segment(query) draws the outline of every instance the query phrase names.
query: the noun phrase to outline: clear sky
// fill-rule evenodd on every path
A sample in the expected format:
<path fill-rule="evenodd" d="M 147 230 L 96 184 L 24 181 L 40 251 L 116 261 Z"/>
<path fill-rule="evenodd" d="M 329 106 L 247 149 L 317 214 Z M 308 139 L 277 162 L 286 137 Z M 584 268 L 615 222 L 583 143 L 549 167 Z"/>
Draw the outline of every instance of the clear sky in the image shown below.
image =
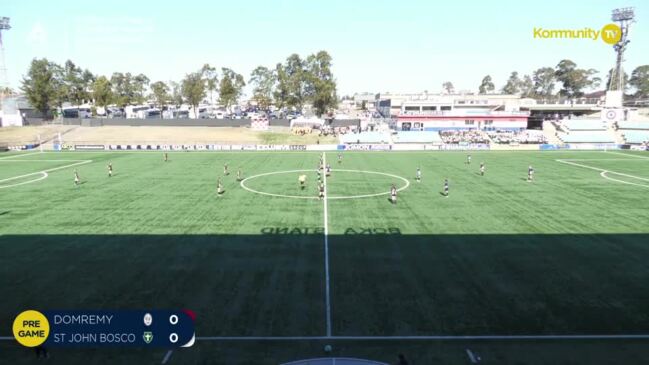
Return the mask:
<path fill-rule="evenodd" d="M 45 57 L 59 63 L 69 59 L 96 74 L 110 75 L 114 71 L 144 73 L 153 81 L 180 80 L 186 73 L 196 70 L 204 63 L 231 68 L 249 78 L 250 71 L 258 65 L 272 67 L 292 53 L 304 55 L 324 49 L 332 55 L 340 95 L 366 91 L 437 92 L 444 81 L 452 81 L 458 90 L 476 90 L 483 76 L 490 73 L 499 89 L 511 72 L 528 73 L 539 67 L 554 66 L 563 58 L 573 59 L 580 67 L 597 69 L 604 80 L 614 61 L 614 51 L 600 40 L 579 40 L 533 39 L 533 28 L 572 29 L 588 27 L 599 29 L 610 20 L 610 11 L 618 7 L 635 6 L 637 22 L 633 26 L 625 67 L 629 72 L 637 66 L 649 63 L 649 3 L 645 0 L 621 0 L 465 1 L 404 0 L 398 1 L 366 0 L 331 0 L 133 1 L 115 0 L 105 1 L 1 0 L 0 16 L 10 16 L 12 29 L 3 35 L 10 86 L 18 88 L 32 58 Z"/>

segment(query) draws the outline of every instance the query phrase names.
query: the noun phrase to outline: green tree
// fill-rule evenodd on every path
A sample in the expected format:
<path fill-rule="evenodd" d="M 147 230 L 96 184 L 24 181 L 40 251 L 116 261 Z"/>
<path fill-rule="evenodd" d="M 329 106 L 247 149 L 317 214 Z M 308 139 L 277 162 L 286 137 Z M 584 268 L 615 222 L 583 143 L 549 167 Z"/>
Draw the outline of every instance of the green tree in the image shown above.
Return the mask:
<path fill-rule="evenodd" d="M 129 73 L 124 74 L 120 72 L 114 72 L 110 80 L 113 87 L 113 93 L 115 98 L 115 102 L 118 106 L 123 107 L 134 103 L 135 101 L 133 97 L 134 95 L 134 87 L 132 77 L 133 76 Z"/>
<path fill-rule="evenodd" d="M 243 76 L 228 68 L 222 68 L 222 75 L 219 86 L 219 103 L 225 107 L 227 111 L 230 106 L 235 104 L 238 100 L 242 93 L 245 82 Z"/>
<path fill-rule="evenodd" d="M 181 92 L 185 100 L 192 106 L 194 111 L 194 115 L 198 118 L 198 114 L 197 110 L 200 103 L 206 96 L 206 88 L 205 81 L 201 72 L 195 72 L 187 75 L 182 81 Z"/>
<path fill-rule="evenodd" d="M 151 83 L 151 88 L 155 102 L 158 107 L 162 111 L 164 107 L 169 101 L 170 98 L 168 86 L 162 81 L 158 81 L 152 84 Z M 162 119 L 162 112 L 161 114 L 160 113 Z"/>
<path fill-rule="evenodd" d="M 36 109 L 41 112 L 46 119 L 49 115 L 50 109 L 57 106 L 61 93 L 61 81 L 57 76 L 59 69 L 56 64 L 44 58 L 42 59 L 33 59 L 26 76 L 22 78 L 21 89 L 25 94 L 30 104 Z"/>
<path fill-rule="evenodd" d="M 490 75 L 486 75 L 482 80 L 482 81 L 479 87 L 479 94 L 487 94 L 492 92 L 496 89 L 495 88 L 494 84 Z"/>
<path fill-rule="evenodd" d="M 282 68 L 284 73 L 283 81 L 285 84 L 284 86 L 287 92 L 286 102 L 286 106 L 295 108 L 298 112 L 302 112 L 303 107 L 306 101 L 307 85 L 307 78 L 304 61 L 303 61 L 298 54 L 292 54 L 287 58 L 285 63 Z"/>
<path fill-rule="evenodd" d="M 602 80 L 594 76 L 598 72 L 593 69 L 578 69 L 576 65 L 573 61 L 564 59 L 558 63 L 555 69 L 555 76 L 558 82 L 562 83 L 562 89 L 559 91 L 560 95 L 570 98 L 576 98 L 580 97 L 584 94 L 583 89 L 594 87 Z"/>
<path fill-rule="evenodd" d="M 535 95 L 533 78 L 529 75 L 524 75 L 519 85 L 520 89 L 521 96 L 527 98 L 536 96 Z"/>
<path fill-rule="evenodd" d="M 97 77 L 91 72 L 87 69 L 85 70 L 84 70 L 81 76 L 83 86 L 86 96 L 87 100 L 92 98 L 92 88 L 95 81 Z"/>
<path fill-rule="evenodd" d="M 11 88 L 7 86 L 0 89 L 0 95 L 10 96 L 15 94 L 15 91 Z"/>
<path fill-rule="evenodd" d="M 276 82 L 275 74 L 268 68 L 263 66 L 259 66 L 254 70 L 252 72 L 249 82 L 253 87 L 253 97 L 257 102 L 260 107 L 266 111 L 272 102 L 273 94 L 273 89 Z"/>
<path fill-rule="evenodd" d="M 452 94 L 454 91 L 454 86 L 451 81 L 447 81 L 443 83 L 442 87 L 446 92 L 448 94 Z"/>
<path fill-rule="evenodd" d="M 213 100 L 213 94 L 218 88 L 218 80 L 217 75 L 216 68 L 208 64 L 204 64 L 201 71 L 205 79 L 206 84 L 206 88 L 210 93 L 210 104 Z"/>
<path fill-rule="evenodd" d="M 67 60 L 63 69 L 64 74 L 63 78 L 64 84 L 63 84 L 65 96 L 65 100 L 68 101 L 74 105 L 79 105 L 89 98 L 88 87 L 83 77 L 83 70 L 74 64 L 71 60 Z"/>
<path fill-rule="evenodd" d="M 520 93 L 521 81 L 518 75 L 518 72 L 514 71 L 510 75 L 505 85 L 502 89 L 502 93 L 505 94 L 512 95 Z"/>
<path fill-rule="evenodd" d="M 534 93 L 541 97 L 547 98 L 553 95 L 554 88 L 556 83 L 555 70 L 550 67 L 545 67 L 537 69 L 533 73 L 532 80 L 534 84 Z"/>
<path fill-rule="evenodd" d="M 135 103 L 139 104 L 143 104 L 146 100 L 145 95 L 145 91 L 151 80 L 145 75 L 143 74 L 139 74 L 133 78 L 132 89 L 132 99 Z"/>
<path fill-rule="evenodd" d="M 636 97 L 643 98 L 649 97 L 649 65 L 642 65 L 634 69 L 629 80 L 629 84 L 636 89 Z"/>
<path fill-rule="evenodd" d="M 338 99 L 336 89 L 336 85 L 331 68 L 332 64 L 332 57 L 325 51 L 319 51 L 318 53 L 308 56 L 305 63 L 306 67 L 304 74 L 306 82 L 305 92 L 306 96 L 313 106 L 317 116 L 321 116 L 329 110 L 335 108 L 338 103 Z"/>
<path fill-rule="evenodd" d="M 169 85 L 169 89 L 171 90 L 170 103 L 171 104 L 178 108 L 183 104 L 183 98 L 181 85 L 177 82 L 171 81 Z"/>
<path fill-rule="evenodd" d="M 109 80 L 104 76 L 99 76 L 92 85 L 92 95 L 94 99 L 96 105 L 104 108 L 110 104 L 113 99 L 112 86 Z"/>
<path fill-rule="evenodd" d="M 282 109 L 288 106 L 289 93 L 288 80 L 288 76 L 285 69 L 283 64 L 277 63 L 275 70 L 275 74 L 277 81 L 276 85 L 275 90 L 273 94 L 275 105 L 278 109 Z"/>

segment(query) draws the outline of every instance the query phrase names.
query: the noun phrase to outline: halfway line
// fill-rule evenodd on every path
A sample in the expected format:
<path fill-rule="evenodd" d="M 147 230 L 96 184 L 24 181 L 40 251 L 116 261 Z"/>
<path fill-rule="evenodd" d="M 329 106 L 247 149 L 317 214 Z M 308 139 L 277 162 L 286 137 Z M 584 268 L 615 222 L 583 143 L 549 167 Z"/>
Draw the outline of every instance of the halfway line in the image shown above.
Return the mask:
<path fill-rule="evenodd" d="M 326 336 L 330 338 L 332 333 L 331 326 L 331 315 L 330 292 L 330 284 L 329 261 L 328 229 L 328 205 L 327 200 L 328 198 L 326 182 L 326 154 L 324 151 L 322 157 L 323 172 L 322 170 L 324 190 L 324 238 L 325 264 L 326 288 Z"/>

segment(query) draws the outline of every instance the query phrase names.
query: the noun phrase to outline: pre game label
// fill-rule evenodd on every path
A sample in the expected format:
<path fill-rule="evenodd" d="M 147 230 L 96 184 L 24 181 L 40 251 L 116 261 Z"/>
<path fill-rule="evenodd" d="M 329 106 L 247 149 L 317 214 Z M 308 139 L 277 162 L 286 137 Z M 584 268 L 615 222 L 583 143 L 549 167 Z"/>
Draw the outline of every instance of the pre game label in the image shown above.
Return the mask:
<path fill-rule="evenodd" d="M 21 344 L 31 347 L 41 345 L 49 347 L 161 347 L 171 348 L 192 346 L 194 340 L 194 314 L 188 311 L 150 310 L 140 311 L 46 311 L 42 313 L 34 311 L 27 311 L 20 314 L 14 322 L 14 335 Z"/>

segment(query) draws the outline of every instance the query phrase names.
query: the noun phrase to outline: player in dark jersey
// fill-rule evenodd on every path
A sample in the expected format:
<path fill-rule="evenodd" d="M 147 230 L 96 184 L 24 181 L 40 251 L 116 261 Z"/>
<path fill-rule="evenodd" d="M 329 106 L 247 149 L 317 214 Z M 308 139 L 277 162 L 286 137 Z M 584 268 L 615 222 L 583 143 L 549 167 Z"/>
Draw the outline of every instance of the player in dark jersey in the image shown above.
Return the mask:
<path fill-rule="evenodd" d="M 324 182 L 321 182 L 319 186 L 319 199 L 324 199 L 324 193 L 325 189 Z"/>
<path fill-rule="evenodd" d="M 392 184 L 390 189 L 390 193 L 391 199 L 392 204 L 396 204 L 397 202 L 397 190 L 395 185 L 393 184 Z"/>
<path fill-rule="evenodd" d="M 528 167 L 528 176 L 527 180 L 528 182 L 532 182 L 534 177 L 534 170 L 532 166 L 530 164 Z"/>
<path fill-rule="evenodd" d="M 480 164 L 480 172 L 481 176 L 484 176 L 485 170 L 485 164 L 486 163 L 482 162 Z"/>
<path fill-rule="evenodd" d="M 330 176 L 331 174 L 331 168 L 330 164 L 327 164 L 326 167 L 326 176 Z"/>
<path fill-rule="evenodd" d="M 444 196 L 447 197 L 449 196 L 449 184 L 448 179 L 447 177 L 444 181 L 444 188 L 443 186 L 444 192 Z"/>
<path fill-rule="evenodd" d="M 168 162 L 168 153 L 166 152 L 164 152 L 164 156 L 163 156 L 164 158 L 164 162 Z"/>
<path fill-rule="evenodd" d="M 112 177 L 113 170 L 112 163 L 113 162 L 109 162 L 108 167 L 107 165 L 108 169 L 108 176 L 111 177 Z"/>

